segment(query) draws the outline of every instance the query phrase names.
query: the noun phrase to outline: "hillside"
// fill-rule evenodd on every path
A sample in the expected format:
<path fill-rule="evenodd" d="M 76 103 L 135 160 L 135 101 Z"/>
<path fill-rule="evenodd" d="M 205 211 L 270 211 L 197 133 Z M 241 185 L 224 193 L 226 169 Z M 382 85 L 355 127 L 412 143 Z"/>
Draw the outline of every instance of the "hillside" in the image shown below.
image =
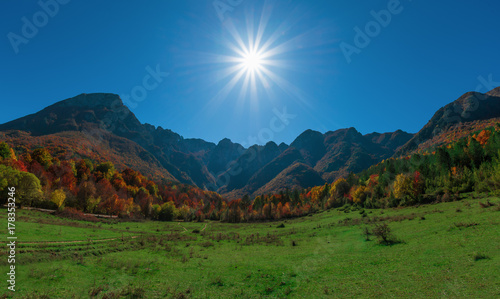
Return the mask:
<path fill-rule="evenodd" d="M 164 169 L 160 163 L 153 155 L 137 144 L 125 138 L 120 137 L 103 130 L 95 129 L 92 135 L 77 131 L 72 131 L 62 132 L 40 136 L 35 136 L 23 131 L 10 131 L 0 132 L 0 139 L 13 146 L 14 150 L 20 154 L 31 152 L 37 148 L 44 147 L 56 158 L 61 161 L 65 161 L 83 159 L 89 159 L 95 161 L 112 161 L 119 171 L 128 168 L 132 168 L 156 180 L 165 180 L 177 182 L 177 179 Z"/>
<path fill-rule="evenodd" d="M 480 121 L 500 117 L 500 106 L 499 87 L 485 94 L 474 92 L 470 92 L 466 93 L 453 102 L 439 109 L 424 127 L 406 144 L 396 153 L 397 156 L 404 155 L 409 153 L 417 149 L 419 145 L 441 134 L 457 124 L 475 121 Z"/>

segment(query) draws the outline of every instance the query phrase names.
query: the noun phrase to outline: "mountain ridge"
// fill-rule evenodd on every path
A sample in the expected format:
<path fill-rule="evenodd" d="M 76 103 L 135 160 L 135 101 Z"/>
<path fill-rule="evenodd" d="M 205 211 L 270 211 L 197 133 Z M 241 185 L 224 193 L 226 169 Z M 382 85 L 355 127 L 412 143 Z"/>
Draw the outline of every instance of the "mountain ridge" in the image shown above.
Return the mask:
<path fill-rule="evenodd" d="M 500 116 L 500 87 L 485 94 L 471 92 L 463 95 L 455 101 L 439 109 L 424 127 L 418 133 L 413 134 L 398 130 L 394 132 L 362 134 L 352 127 L 323 133 L 312 130 L 303 131 L 290 145 L 270 142 L 265 145 L 253 145 L 247 148 L 226 138 L 220 140 L 217 144 L 197 138 L 186 138 L 168 129 L 146 123 L 141 123 L 116 94 L 82 94 L 53 104 L 37 112 L 0 125 L 0 133 L 13 130 L 28 132 L 34 142 L 39 137 L 56 135 L 65 132 L 78 132 L 91 137 L 89 142 L 99 142 L 99 136 L 117 136 L 125 146 L 113 150 L 119 154 L 133 148 L 135 154 L 118 163 L 122 165 L 130 164 L 136 154 L 140 170 L 150 170 L 158 175 L 157 166 L 164 171 L 164 178 L 218 192 L 231 198 L 241 197 L 247 194 L 255 196 L 263 192 L 272 192 L 289 188 L 307 188 L 319 183 L 330 183 L 340 177 L 345 177 L 351 172 L 358 172 L 385 159 L 409 152 L 454 124 L 467 120 L 484 119 Z M 99 153 L 99 146 L 94 143 L 95 151 Z M 102 143 L 109 148 L 114 143 Z"/>

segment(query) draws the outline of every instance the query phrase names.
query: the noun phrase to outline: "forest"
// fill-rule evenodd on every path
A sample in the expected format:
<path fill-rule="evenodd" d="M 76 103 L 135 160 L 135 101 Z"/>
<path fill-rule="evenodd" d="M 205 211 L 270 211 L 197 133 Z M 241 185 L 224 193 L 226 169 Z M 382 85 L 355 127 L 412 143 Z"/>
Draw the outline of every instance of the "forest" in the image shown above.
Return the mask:
<path fill-rule="evenodd" d="M 273 220 L 303 216 L 334 208 L 343 210 L 358 209 L 365 214 L 364 209 L 369 209 L 416 205 L 434 202 L 456 201 L 461 193 L 494 193 L 500 190 L 500 127 L 498 124 L 453 141 L 424 151 L 418 151 L 404 157 L 387 159 L 360 173 L 337 179 L 333 183 L 301 190 L 286 190 L 253 198 L 246 196 L 240 199 L 228 201 L 219 194 L 194 187 L 169 181 L 155 181 L 130 168 L 118 171 L 111 161 L 97 161 L 86 158 L 61 161 L 43 147 L 17 154 L 10 145 L 4 142 L 0 143 L 0 193 L 6 193 L 8 187 L 13 186 L 18 190 L 17 201 L 19 205 L 81 213 L 116 215 L 121 218 L 138 219 L 200 221 L 208 219 L 234 223 Z"/>

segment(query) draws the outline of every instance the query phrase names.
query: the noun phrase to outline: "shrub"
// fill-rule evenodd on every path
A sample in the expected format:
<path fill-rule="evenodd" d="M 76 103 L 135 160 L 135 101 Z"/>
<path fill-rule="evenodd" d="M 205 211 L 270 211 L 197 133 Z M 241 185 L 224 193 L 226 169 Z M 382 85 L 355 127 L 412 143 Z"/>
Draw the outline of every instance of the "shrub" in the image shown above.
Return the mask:
<path fill-rule="evenodd" d="M 220 287 L 224 286 L 224 284 L 221 277 L 219 276 L 217 276 L 212 282 L 211 284 L 216 286 Z"/>
<path fill-rule="evenodd" d="M 398 240 L 392 235 L 392 234 L 391 230 L 387 223 L 383 223 L 375 226 L 376 227 L 372 230 L 372 234 L 378 238 L 379 244 L 391 245 L 394 244 L 402 242 Z"/>
<path fill-rule="evenodd" d="M 104 287 L 102 286 L 94 287 L 96 286 L 92 287 L 90 291 L 89 292 L 89 296 L 91 297 L 95 297 L 99 295 L 103 290 L 104 292 Z"/>
<path fill-rule="evenodd" d="M 363 230 L 363 235 L 365 236 L 365 240 L 368 241 L 370 241 L 370 237 L 372 234 L 372 232 L 369 227 L 364 227 Z"/>
<path fill-rule="evenodd" d="M 205 241 L 207 242 L 200 243 L 200 246 L 207 248 L 215 245 L 211 242 L 209 241 Z"/>
<path fill-rule="evenodd" d="M 130 285 L 123 290 L 122 291 L 121 295 L 123 296 L 127 296 L 127 298 L 144 298 L 146 292 L 144 288 L 140 286 L 135 287 Z"/>
<path fill-rule="evenodd" d="M 477 261 L 486 259 L 490 259 L 490 257 L 484 254 L 480 253 L 474 253 L 473 256 L 474 261 Z"/>
<path fill-rule="evenodd" d="M 488 199 L 486 203 L 479 202 L 479 204 L 481 207 L 482 208 L 488 208 L 494 206 L 495 206 L 495 204 L 490 202 Z"/>
<path fill-rule="evenodd" d="M 472 222 L 468 223 L 464 222 L 454 223 L 455 227 L 456 227 L 460 229 L 462 228 L 466 228 L 476 226 L 478 225 L 478 223 Z"/>

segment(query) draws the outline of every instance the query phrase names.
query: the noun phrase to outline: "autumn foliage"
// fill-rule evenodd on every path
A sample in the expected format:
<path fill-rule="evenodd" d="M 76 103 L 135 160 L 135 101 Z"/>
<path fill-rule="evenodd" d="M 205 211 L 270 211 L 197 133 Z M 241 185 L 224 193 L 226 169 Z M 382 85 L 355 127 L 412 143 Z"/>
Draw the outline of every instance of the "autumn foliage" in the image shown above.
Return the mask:
<path fill-rule="evenodd" d="M 302 190 L 286 190 L 273 194 L 263 194 L 252 199 L 247 196 L 229 202 L 216 193 L 166 180 L 154 180 L 131 168 L 117 169 L 113 163 L 89 158 L 71 158 L 61 161 L 53 152 L 43 147 L 17 153 L 5 142 L 0 143 L 0 193 L 6 193 L 6 186 L 16 186 L 20 205 L 66 210 L 73 214 L 83 213 L 116 215 L 131 218 L 147 218 L 165 221 L 179 220 L 190 221 L 218 220 L 232 222 L 275 220 L 302 216 L 328 209 L 351 205 L 373 208 L 413 205 L 452 198 L 450 194 L 473 191 L 484 192 L 493 192 L 500 189 L 500 132 L 495 128 L 486 128 L 450 143 L 404 157 L 388 159 L 360 173 L 337 179 L 331 183 Z"/>

